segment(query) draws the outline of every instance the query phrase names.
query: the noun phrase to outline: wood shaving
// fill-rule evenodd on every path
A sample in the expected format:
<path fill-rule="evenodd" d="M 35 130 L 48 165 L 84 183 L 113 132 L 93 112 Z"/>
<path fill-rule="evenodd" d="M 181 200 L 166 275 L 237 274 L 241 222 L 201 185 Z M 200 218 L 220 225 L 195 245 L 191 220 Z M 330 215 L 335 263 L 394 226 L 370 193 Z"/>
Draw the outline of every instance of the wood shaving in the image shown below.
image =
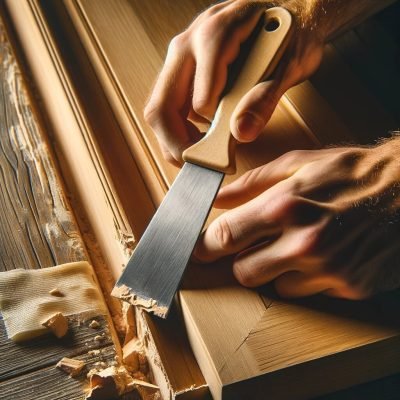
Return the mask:
<path fill-rule="evenodd" d="M 97 320 L 92 320 L 89 325 L 89 327 L 93 329 L 97 329 L 100 328 L 101 325 L 100 324 Z"/>
<path fill-rule="evenodd" d="M 57 338 L 61 338 L 65 336 L 67 334 L 68 330 L 68 321 L 66 317 L 61 313 L 56 313 L 47 320 L 42 323 L 42 325 L 48 328 Z"/>
<path fill-rule="evenodd" d="M 89 379 L 90 386 L 90 390 L 86 399 L 94 400 L 103 399 L 103 397 L 93 397 L 96 396 L 103 396 L 104 393 L 116 390 L 116 394 L 121 395 L 140 388 L 146 388 L 147 390 L 156 391 L 158 390 L 158 386 L 146 382 L 139 379 L 136 379 L 131 376 L 125 367 L 121 366 L 118 367 L 112 366 L 100 371 L 96 369 L 91 370 L 87 375 Z M 108 393 L 109 398 L 112 396 Z M 108 399 L 105 396 L 104 399 Z"/>
<path fill-rule="evenodd" d="M 61 292 L 60 289 L 56 288 L 53 288 L 53 289 L 49 291 L 49 294 L 56 297 L 64 297 L 64 293 Z"/>
<path fill-rule="evenodd" d="M 85 364 L 82 360 L 72 359 L 64 357 L 57 363 L 56 367 L 62 370 L 70 375 L 71 377 L 75 377 L 79 375 L 85 366 Z"/>

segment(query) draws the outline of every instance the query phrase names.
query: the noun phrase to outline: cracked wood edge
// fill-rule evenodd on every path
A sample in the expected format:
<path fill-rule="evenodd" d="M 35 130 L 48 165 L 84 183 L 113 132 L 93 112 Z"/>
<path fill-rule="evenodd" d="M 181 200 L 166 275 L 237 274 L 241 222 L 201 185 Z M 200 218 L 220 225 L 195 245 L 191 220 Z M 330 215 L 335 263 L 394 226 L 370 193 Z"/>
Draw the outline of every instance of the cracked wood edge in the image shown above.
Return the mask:
<path fill-rule="evenodd" d="M 10 50 L 10 46 L 5 36 L 4 27 L 0 25 L 0 32 L 2 39 L 0 43 L 1 76 L 0 93 L 1 102 L 0 113 L 0 185 L 3 189 L 0 194 L 0 241 L 1 245 L 0 270 L 4 271 L 16 268 L 42 268 L 73 261 L 86 260 L 87 255 L 73 216 L 63 192 L 61 184 L 53 164 L 48 146 L 43 140 L 40 124 L 33 110 L 22 80 L 21 73 Z"/>
<path fill-rule="evenodd" d="M 15 66 L 19 60 L 18 68 L 22 71 L 21 76 L 27 79 L 22 86 L 26 87 L 26 82 L 30 83 L 30 92 L 26 89 L 29 105 L 32 109 L 32 129 L 37 131 L 36 141 L 32 142 L 33 147 L 25 149 L 33 152 L 30 158 L 44 163 L 39 169 L 43 177 L 46 173 L 57 179 L 58 189 L 53 188 L 54 184 L 48 184 L 52 196 L 61 196 L 62 200 L 41 198 L 44 204 L 61 204 L 70 211 L 69 203 L 73 204 L 75 213 L 59 212 L 60 216 L 48 212 L 46 226 L 52 226 L 58 218 L 69 216 L 71 221 L 63 227 L 67 233 L 67 228 L 75 230 L 77 238 L 83 244 L 82 234 L 89 249 L 98 280 L 111 314 L 116 317 L 116 324 L 121 313 L 119 303 L 108 295 L 113 282 L 109 271 L 104 267 L 105 261 L 100 253 L 97 238 L 93 238 L 91 221 L 82 211 L 82 201 L 90 201 L 90 196 L 104 196 L 107 200 L 107 195 L 102 192 L 102 181 L 96 177 L 102 172 L 82 165 L 86 159 L 79 155 L 88 153 L 84 139 L 81 137 L 81 148 L 73 147 L 68 156 L 69 164 L 59 150 L 63 143 L 76 145 L 74 135 L 80 134 L 79 129 L 85 126 L 85 121 L 78 107 L 79 103 L 71 97 L 69 81 L 63 74 L 59 59 L 54 54 L 56 50 L 47 39 L 48 30 L 41 25 L 40 18 L 35 12 L 39 12 L 38 5 L 34 0 L 24 0 L 17 3 L 12 1 L 1 3 L 1 10 L 8 40 L 13 44 L 15 57 Z M 102 222 L 110 221 L 115 235 L 107 240 L 108 245 L 117 247 L 118 251 L 114 256 L 119 263 L 118 257 L 131 249 L 132 231 L 127 232 L 123 239 L 129 244 L 120 246 L 121 232 L 126 232 L 110 212 L 103 215 Z M 86 247 L 80 258 L 73 258 L 73 254 L 64 254 L 65 259 L 59 258 L 53 261 L 57 264 L 90 259 Z M 87 178 L 80 185 L 88 189 L 83 200 L 73 189 L 76 177 L 81 175 Z M 53 245 L 53 253 L 59 252 L 68 241 L 63 241 L 60 235 L 60 243 L 48 241 L 48 245 Z M 65 192 L 64 185 L 67 181 L 69 198 L 63 198 Z M 23 216 L 31 205 L 20 211 Z M 47 154 L 47 158 L 40 159 L 39 155 Z M 109 204 L 99 203 L 108 210 Z M 89 207 L 88 211 L 94 213 L 98 211 Z M 58 75 L 64 76 L 65 80 L 58 80 Z M 40 193 L 46 185 L 38 187 Z M 64 181 L 57 172 L 61 170 Z M 33 219 L 38 221 L 38 216 L 34 214 Z M 27 229 L 29 239 L 32 233 Z M 71 178 L 72 171 L 76 173 Z M 27 190 L 28 194 L 33 186 Z M 78 216 L 78 221 L 73 217 Z M 51 263 L 45 266 L 55 265 Z"/>
<path fill-rule="evenodd" d="M 55 35 L 48 23 L 48 19 L 39 2 L 35 0 L 28 0 L 17 3 L 7 0 L 5 4 L 14 24 L 22 50 L 40 96 L 50 133 L 63 174 L 70 190 L 78 199 L 94 232 L 101 248 L 105 249 L 104 254 L 106 262 L 111 270 L 117 264 L 119 269 L 125 263 L 127 254 L 131 252 L 134 235 L 142 233 L 151 214 L 151 201 L 148 201 L 146 190 L 139 190 L 141 178 L 137 171 L 133 158 L 126 153 L 126 145 L 122 138 L 118 142 L 114 137 L 118 137 L 118 125 L 112 115 L 89 66 L 84 57 L 75 59 L 77 63 L 83 62 L 81 70 L 77 67 L 75 76 L 71 76 L 65 65 L 65 55 L 55 42 Z M 134 233 L 131 228 L 132 222 L 127 219 L 124 209 L 133 210 L 132 194 L 134 192 L 143 206 L 141 212 L 135 215 Z M 122 208 L 120 193 L 126 194 Z M 93 94 L 91 100 L 84 96 L 86 92 Z M 83 50 L 75 43 L 81 56 Z M 125 192 L 115 187 L 126 187 Z M 111 259 L 108 254 L 114 254 Z"/>

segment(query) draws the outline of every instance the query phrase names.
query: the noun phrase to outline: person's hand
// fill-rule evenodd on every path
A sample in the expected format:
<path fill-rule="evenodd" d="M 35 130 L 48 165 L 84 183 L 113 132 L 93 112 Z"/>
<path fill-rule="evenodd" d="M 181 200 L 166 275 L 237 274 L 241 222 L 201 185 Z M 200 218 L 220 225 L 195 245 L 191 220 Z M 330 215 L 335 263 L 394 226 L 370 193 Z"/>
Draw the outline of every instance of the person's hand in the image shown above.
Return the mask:
<path fill-rule="evenodd" d="M 216 201 L 217 207 L 231 209 L 212 222 L 200 239 L 194 253 L 194 259 L 209 262 L 228 255 L 237 254 L 233 266 L 234 275 L 243 286 L 254 287 L 274 280 L 277 292 L 284 297 L 306 296 L 322 292 L 332 296 L 353 299 L 361 299 L 381 291 L 391 290 L 400 286 L 400 137 L 373 148 L 337 148 L 309 151 L 292 151 L 266 165 L 250 171 L 220 191 Z"/>
<path fill-rule="evenodd" d="M 175 164 L 180 164 L 182 152 L 203 136 L 191 121 L 211 121 L 216 110 L 221 93 L 226 83 L 228 66 L 234 61 L 240 51 L 240 46 L 249 36 L 255 27 L 262 13 L 271 5 L 271 1 L 230 0 L 214 5 L 198 16 L 188 28 L 171 41 L 165 62 L 145 110 L 145 118 L 156 134 L 165 158 Z M 291 43 L 272 80 L 258 84 L 242 98 L 231 118 L 231 133 L 240 142 L 248 142 L 253 140 L 259 135 L 269 119 L 279 100 L 286 90 L 308 77 L 319 65 L 322 53 L 323 36 L 312 18 L 304 18 L 294 15 L 296 29 Z"/>

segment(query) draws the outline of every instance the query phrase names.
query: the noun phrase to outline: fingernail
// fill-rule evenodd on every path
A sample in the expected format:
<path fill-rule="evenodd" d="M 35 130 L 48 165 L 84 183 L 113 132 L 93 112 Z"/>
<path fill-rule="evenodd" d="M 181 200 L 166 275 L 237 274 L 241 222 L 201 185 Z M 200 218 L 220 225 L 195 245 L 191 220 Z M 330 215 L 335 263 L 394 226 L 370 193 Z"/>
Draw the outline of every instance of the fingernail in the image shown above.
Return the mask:
<path fill-rule="evenodd" d="M 264 127 L 264 123 L 259 117 L 252 113 L 246 112 L 239 117 L 237 121 L 237 129 L 240 136 L 240 140 L 247 141 L 251 141 L 255 139 L 259 133 Z"/>

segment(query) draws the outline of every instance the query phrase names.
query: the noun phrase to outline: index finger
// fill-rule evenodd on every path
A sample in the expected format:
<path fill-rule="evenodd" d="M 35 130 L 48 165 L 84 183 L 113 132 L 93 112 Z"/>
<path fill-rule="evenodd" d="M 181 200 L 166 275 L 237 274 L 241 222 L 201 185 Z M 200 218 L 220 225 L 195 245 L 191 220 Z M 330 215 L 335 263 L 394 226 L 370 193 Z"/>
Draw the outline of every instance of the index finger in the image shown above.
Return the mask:
<path fill-rule="evenodd" d="M 184 149 L 199 140 L 201 136 L 198 130 L 187 118 L 189 101 L 191 97 L 191 89 L 195 65 L 195 61 L 182 34 L 173 39 L 169 47 L 165 63 L 159 75 L 148 103 L 145 109 L 145 118 L 154 131 L 158 139 L 177 161 L 181 161 L 181 155 Z"/>

